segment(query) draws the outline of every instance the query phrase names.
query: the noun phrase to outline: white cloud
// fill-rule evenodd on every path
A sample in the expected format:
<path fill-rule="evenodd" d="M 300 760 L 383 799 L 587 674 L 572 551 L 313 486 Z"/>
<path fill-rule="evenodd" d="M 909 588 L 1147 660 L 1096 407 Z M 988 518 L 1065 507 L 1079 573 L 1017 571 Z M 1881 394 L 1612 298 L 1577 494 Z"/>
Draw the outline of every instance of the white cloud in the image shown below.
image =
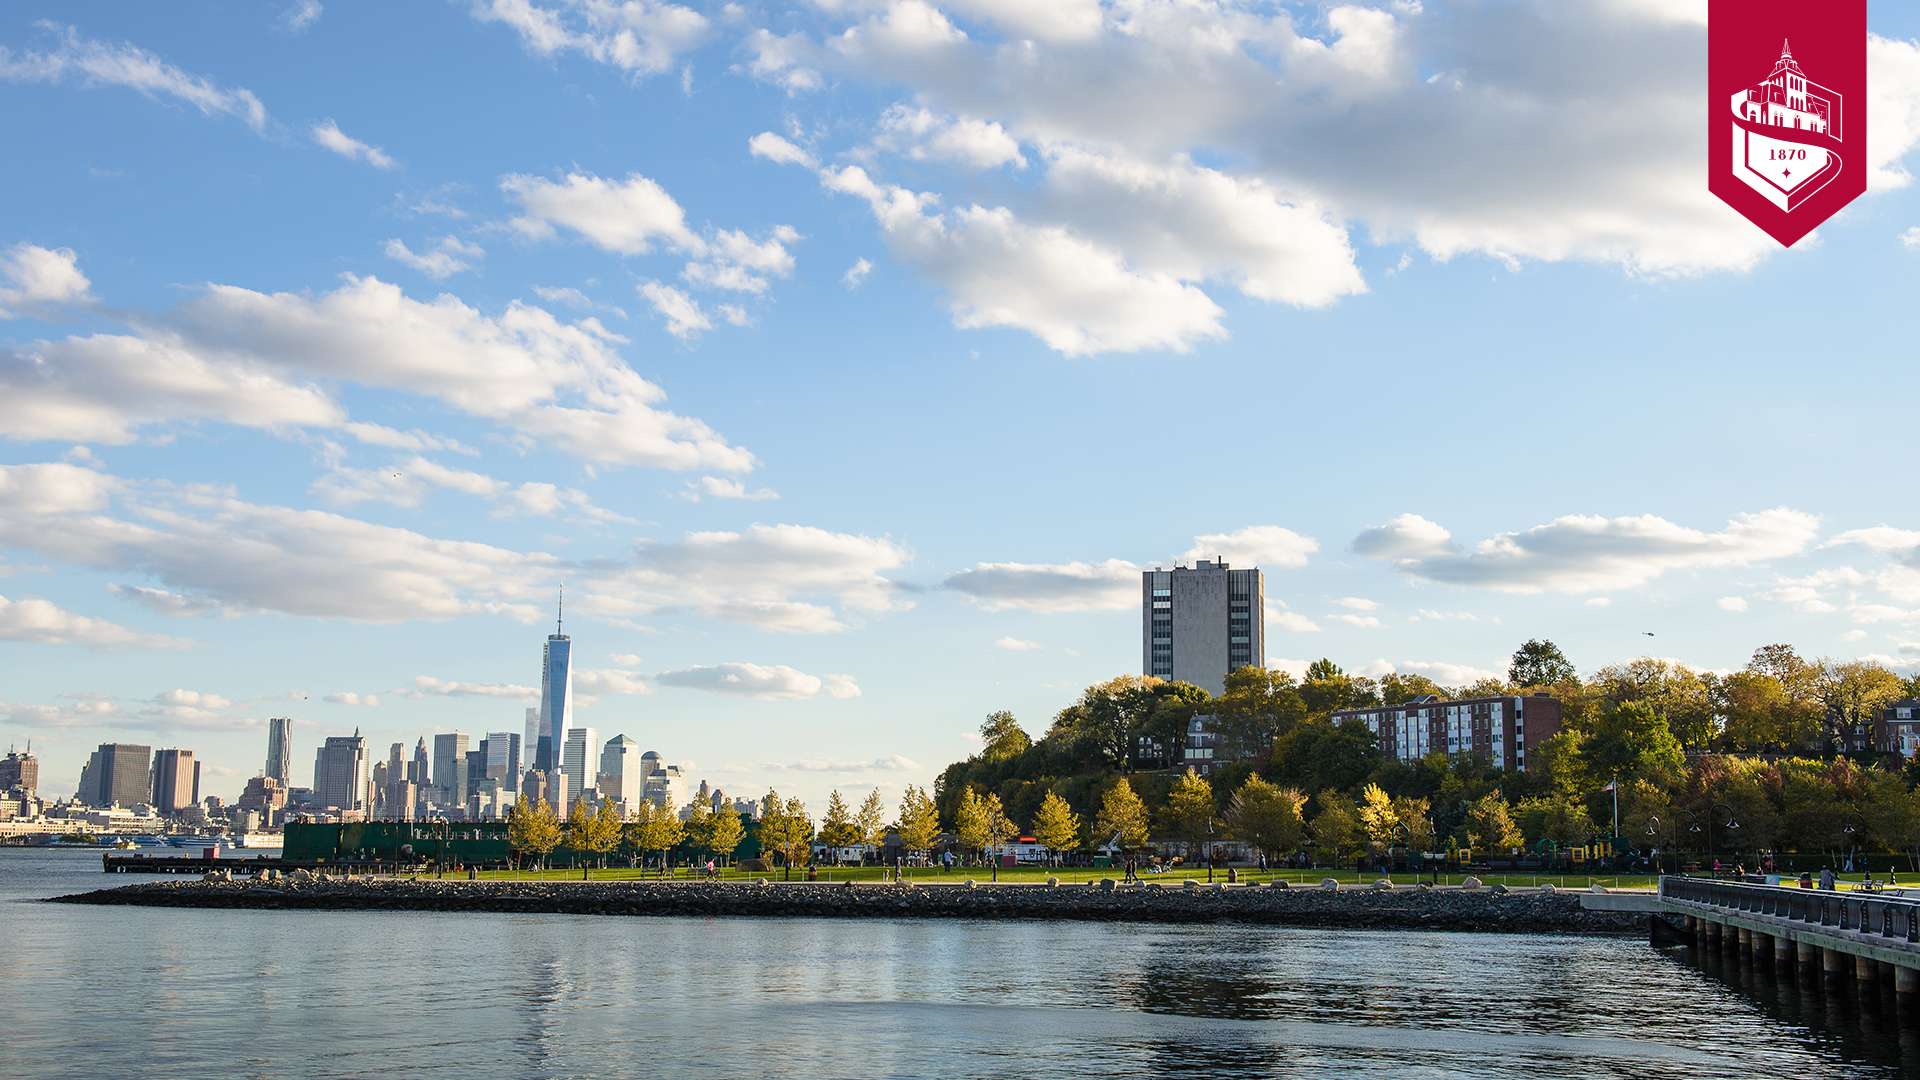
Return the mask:
<path fill-rule="evenodd" d="M 364 695 L 353 692 L 343 692 L 327 695 L 322 699 L 330 703 L 361 707 L 376 707 L 380 705 L 379 696 L 370 694 Z"/>
<path fill-rule="evenodd" d="M 771 132 L 763 132 L 749 138 L 749 150 L 753 156 L 762 157 L 779 164 L 794 164 L 812 168 L 817 164 L 810 153 L 784 138 Z"/>
<path fill-rule="evenodd" d="M 859 697 L 859 690 L 849 675 L 816 677 L 784 665 L 765 666 L 746 663 L 725 663 L 712 666 L 697 666 L 659 674 L 655 679 L 664 686 L 702 690 L 718 695 L 744 697 L 763 700 L 815 698 L 824 692 L 835 698 Z"/>
<path fill-rule="evenodd" d="M 574 688 L 582 703 L 588 703 L 600 697 L 614 694 L 639 696 L 652 694 L 652 688 L 636 673 L 614 669 L 582 669 L 574 669 L 572 674 Z"/>
<path fill-rule="evenodd" d="M 298 34 L 303 32 L 319 19 L 323 11 L 322 4 L 317 0 L 297 0 L 294 4 L 281 13 L 279 24 L 289 33 Z"/>
<path fill-rule="evenodd" d="M 1017 141 L 1000 124 L 964 117 L 957 118 L 938 116 L 926 109 L 896 104 L 882 115 L 879 124 L 882 134 L 873 141 L 876 148 L 902 154 L 916 160 L 939 160 L 961 165 L 974 170 L 985 170 L 1009 165 L 1022 170 L 1028 165 Z"/>
<path fill-rule="evenodd" d="M 527 52 L 546 57 L 572 52 L 639 77 L 673 71 L 677 57 L 704 41 L 710 27 L 708 18 L 689 8 L 656 0 L 568 0 L 545 7 L 530 0 L 473 0 L 471 12 L 478 20 L 504 23 L 518 33 Z"/>
<path fill-rule="evenodd" d="M 1423 675 L 1444 686 L 1463 687 L 1483 679 L 1504 679 L 1500 673 L 1467 665 L 1438 662 L 1408 661 L 1397 665 L 1397 670 Z"/>
<path fill-rule="evenodd" d="M 388 257 L 437 280 L 442 280 L 453 274 L 472 269 L 474 264 L 468 260 L 477 260 L 485 255 L 485 250 L 475 245 L 467 244 L 452 236 L 444 236 L 435 247 L 417 255 L 402 241 L 396 238 L 385 241 L 384 250 Z"/>
<path fill-rule="evenodd" d="M 1678 525 L 1652 515 L 1615 518 L 1570 515 L 1526 531 L 1500 534 L 1480 543 L 1472 552 L 1460 553 L 1444 529 L 1411 514 L 1363 531 L 1354 542 L 1354 550 L 1366 556 L 1394 559 L 1396 569 L 1420 580 L 1522 593 L 1546 591 L 1579 592 L 1636 586 L 1668 570 L 1744 565 L 1805 551 L 1818 534 L 1818 520 L 1811 515 L 1783 507 L 1735 517 L 1721 533 L 1708 533 Z"/>
<path fill-rule="evenodd" d="M 540 695 L 537 689 L 513 684 L 445 681 L 429 676 L 416 676 L 409 685 L 388 692 L 411 698 L 421 698 L 435 696 L 460 697 L 478 697 L 522 701 L 536 701 Z"/>
<path fill-rule="evenodd" d="M 1820 594 L 1815 588 L 1807 586 L 1788 586 L 1759 593 L 1761 599 L 1793 605 L 1796 610 L 1804 613 L 1817 614 L 1829 613 L 1838 610 L 1835 606 L 1820 598 Z"/>
<path fill-rule="evenodd" d="M 153 588 L 110 583 L 109 590 L 158 614 L 173 617 L 189 617 L 220 610 L 220 604 L 202 598 L 185 596 Z"/>
<path fill-rule="evenodd" d="M 1044 648 L 1040 643 L 1022 640 L 1009 636 L 994 641 L 995 647 L 1006 650 L 1019 651 L 1038 650 Z"/>
<path fill-rule="evenodd" d="M 1900 234 L 1900 239 L 1908 248 L 1920 249 L 1920 225 L 1908 229 Z"/>
<path fill-rule="evenodd" d="M 760 501 L 779 498 L 778 494 L 771 489 L 765 488 L 748 491 L 740 480 L 705 476 L 700 479 L 700 485 L 706 494 L 715 498 L 755 501 Z"/>
<path fill-rule="evenodd" d="M 651 304 L 657 313 L 667 319 L 667 332 L 685 341 L 699 332 L 712 329 L 712 320 L 701 308 L 697 301 L 680 289 L 648 280 L 636 287 L 639 294 Z"/>
<path fill-rule="evenodd" d="M 310 134 L 314 141 L 326 149 L 353 160 L 363 160 L 377 168 L 384 169 L 391 168 L 395 163 L 382 149 L 353 138 L 343 133 L 333 119 L 329 118 L 311 125 Z"/>
<path fill-rule="evenodd" d="M 982 563 L 946 577 L 942 587 L 960 592 L 989 611 L 1016 608 L 1045 613 L 1116 610 L 1137 606 L 1140 602 L 1140 566 L 1113 558 L 1101 563 L 1033 564 L 1011 563 Z"/>
<path fill-rule="evenodd" d="M 80 38 L 74 28 L 41 23 L 42 27 L 61 31 L 61 45 L 51 52 L 24 51 L 16 54 L 0 46 L 0 78 L 18 82 L 76 83 L 83 87 L 114 85 L 133 89 L 150 98 L 163 94 L 197 107 L 204 115 L 223 114 L 241 118 L 257 133 L 264 133 L 268 118 L 264 106 L 252 92 L 245 89 L 223 89 L 209 79 L 189 75 L 152 53 L 127 43 L 117 46 Z"/>
<path fill-rule="evenodd" d="M 744 471 L 756 464 L 750 452 L 729 445 L 703 423 L 656 408 L 664 393 L 632 371 L 610 346 L 620 340 L 590 318 L 569 326 L 542 309 L 513 302 L 500 316 L 487 316 L 446 295 L 424 304 L 379 279 L 348 276 L 346 285 L 326 294 L 263 293 L 217 284 L 167 318 L 168 325 L 135 336 L 99 334 L 0 350 L 0 431 L 14 438 L 127 443 L 144 425 L 198 416 L 257 427 L 353 428 L 344 408 L 314 380 L 342 381 L 424 394 L 575 456 L 608 463 Z"/>
<path fill-rule="evenodd" d="M 577 288 L 567 287 L 550 288 L 535 285 L 532 290 L 542 299 L 580 309 L 606 311 L 624 320 L 628 317 L 625 310 L 617 306 L 603 303 L 593 300 Z"/>
<path fill-rule="evenodd" d="M 79 644 L 101 653 L 134 650 L 165 650 L 189 648 L 197 644 L 191 640 L 141 632 L 101 619 L 85 617 L 65 610 L 43 599 L 33 598 L 12 600 L 0 595 L 0 640 L 53 644 Z"/>
<path fill-rule="evenodd" d="M 1598 608 L 1604 608 L 1610 606 L 1612 599 L 1605 597 L 1594 597 L 1584 602 L 1586 606 Z"/>
<path fill-rule="evenodd" d="M 1864 640 L 1870 635 L 1865 631 L 1856 629 L 1856 630 L 1849 631 L 1841 636 L 1841 640 L 1847 642 L 1853 642 Z M 1900 651 L 1905 652 L 1904 648 Z"/>
<path fill-rule="evenodd" d="M 1343 622 L 1356 627 L 1367 628 L 1379 628 L 1382 624 L 1378 618 L 1371 616 L 1363 616 L 1348 614 L 1333 614 L 1326 617 L 1334 621 Z"/>
<path fill-rule="evenodd" d="M 1268 626 L 1272 626 L 1294 632 L 1322 632 L 1321 628 L 1308 617 L 1292 611 L 1276 610 L 1270 608 L 1266 610 L 1265 622 Z"/>
<path fill-rule="evenodd" d="M 0 711 L 16 726 L 38 730 L 96 727 L 115 724 L 128 719 L 120 710 L 120 704 L 104 694 L 68 694 L 61 697 L 74 699 L 70 703 L 52 706 L 0 701 Z"/>
<path fill-rule="evenodd" d="M 1748 600 L 1738 596 L 1728 596 L 1717 599 L 1716 604 L 1719 609 L 1726 611 L 1740 613 L 1746 612 L 1749 608 Z"/>
<path fill-rule="evenodd" d="M 1346 597 L 1336 601 L 1340 606 L 1359 611 L 1376 611 L 1380 606 L 1378 602 L 1368 599 L 1356 597 Z"/>
<path fill-rule="evenodd" d="M 767 772 L 808 772 L 858 774 L 881 772 L 919 772 L 921 766 L 899 754 L 867 762 L 853 762 L 830 758 L 808 759 L 791 763 L 761 763 L 757 768 Z"/>
<path fill-rule="evenodd" d="M 849 626 L 826 600 L 859 612 L 877 613 L 910 609 L 903 586 L 881 575 L 908 563 L 908 549 L 887 539 L 839 533 L 806 526 L 757 524 L 739 532 L 696 532 L 675 543 L 647 542 L 635 550 L 628 563 L 604 570 L 594 578 L 595 592 L 583 601 L 589 611 L 611 616 L 645 615 L 686 606 L 707 617 L 785 633 L 829 633 Z"/>
<path fill-rule="evenodd" d="M 862 256 L 842 277 L 842 282 L 850 289 L 858 288 L 873 268 L 873 264 Z"/>
<path fill-rule="evenodd" d="M 1912 180 L 1901 160 L 1920 142 L 1920 42 L 1886 38 L 1869 33 L 1867 45 L 1868 74 L 1866 151 L 1870 190 L 1888 190 L 1904 187 Z"/>
<path fill-rule="evenodd" d="M 0 320 L 17 317 L 9 308 L 36 310 L 48 304 L 74 304 L 92 302 L 91 283 L 78 267 L 76 253 L 69 248 L 50 249 L 20 242 L 0 253 L 0 280 L 6 281 L 10 287 L 0 288 Z"/>
<path fill-rule="evenodd" d="M 1193 547 L 1179 557 L 1181 561 L 1190 562 L 1218 557 L 1233 565 L 1244 567 L 1297 567 L 1307 565 L 1308 555 L 1320 549 L 1317 540 L 1299 535 L 1285 528 L 1270 526 L 1249 526 L 1232 533 L 1195 536 Z"/>
<path fill-rule="evenodd" d="M 494 518 L 522 515 L 550 516 L 563 510 L 578 515 L 577 520 L 632 522 L 629 518 L 595 506 L 586 492 L 542 482 L 525 482 L 518 486 L 476 472 L 451 468 L 419 456 L 376 469 L 336 468 L 311 485 L 308 491 L 336 506 L 349 506 L 372 499 L 406 507 L 416 506 L 435 489 L 449 489 L 495 502 Z"/>
<path fill-rule="evenodd" d="M 688 227 L 681 206 L 656 182 L 635 172 L 621 182 L 573 172 L 560 182 L 516 174 L 503 178 L 501 188 L 521 203 L 525 212 L 510 224 L 531 240 L 555 236 L 556 225 L 575 231 L 603 249 L 624 255 L 647 254 L 657 246 L 690 256 L 681 276 L 695 286 L 760 294 L 768 290 L 770 277 L 787 277 L 795 263 L 786 246 L 801 238 L 790 226 L 775 226 L 759 241 L 740 230 L 710 230 L 703 235 Z"/>
<path fill-rule="evenodd" d="M 1288 672 L 1297 679 L 1303 678 L 1312 661 L 1268 657 L 1265 665 L 1270 669 Z"/>
<path fill-rule="evenodd" d="M 642 665 L 642 658 L 635 654 L 609 654 L 609 660 L 619 667 L 628 668 L 638 667 Z"/>

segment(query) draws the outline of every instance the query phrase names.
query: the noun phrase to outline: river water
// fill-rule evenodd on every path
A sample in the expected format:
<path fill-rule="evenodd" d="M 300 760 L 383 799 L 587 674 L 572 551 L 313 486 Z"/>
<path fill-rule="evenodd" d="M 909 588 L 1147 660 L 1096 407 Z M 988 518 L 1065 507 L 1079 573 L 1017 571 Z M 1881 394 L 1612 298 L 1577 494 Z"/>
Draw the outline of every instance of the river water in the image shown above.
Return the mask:
<path fill-rule="evenodd" d="M 33 899 L 125 882 L 100 874 L 98 852 L 0 848 L 0 912 L 8 937 L 0 956 L 0 1077 L 201 1077 L 969 1077 L 1246 1076 L 1569 1077 L 1920 1077 L 1920 1025 L 1851 998 L 1836 1000 L 1632 940 L 1122 924 L 662 918 L 487 914 L 222 911 L 49 905 Z"/>

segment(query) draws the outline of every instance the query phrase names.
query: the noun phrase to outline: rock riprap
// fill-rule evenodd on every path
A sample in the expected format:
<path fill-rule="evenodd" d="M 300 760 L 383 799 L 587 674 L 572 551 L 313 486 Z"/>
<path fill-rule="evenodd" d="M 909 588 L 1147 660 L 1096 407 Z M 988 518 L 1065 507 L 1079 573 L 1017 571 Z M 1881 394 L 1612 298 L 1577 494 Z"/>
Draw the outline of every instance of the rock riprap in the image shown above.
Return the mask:
<path fill-rule="evenodd" d="M 1129 886 L 944 884 L 768 884 L 649 881 L 560 882 L 294 877 L 271 881 L 156 881 L 53 898 L 60 903 L 207 908 L 553 913 L 642 916 L 961 918 L 1120 921 L 1171 923 L 1225 922 L 1309 928 L 1579 934 L 1647 934 L 1645 914 L 1585 910 L 1572 893 L 1463 891 L 1458 888 L 1324 891 L 1240 885 L 1220 888 L 1162 889 Z"/>

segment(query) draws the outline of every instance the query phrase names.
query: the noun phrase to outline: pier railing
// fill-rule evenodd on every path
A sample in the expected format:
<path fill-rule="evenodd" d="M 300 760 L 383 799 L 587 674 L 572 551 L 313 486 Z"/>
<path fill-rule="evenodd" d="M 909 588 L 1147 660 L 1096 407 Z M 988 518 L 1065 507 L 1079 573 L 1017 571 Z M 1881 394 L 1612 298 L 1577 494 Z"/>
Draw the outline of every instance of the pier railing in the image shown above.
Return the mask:
<path fill-rule="evenodd" d="M 1732 912 L 1836 929 L 1913 945 L 1920 945 L 1920 900 L 1854 893 L 1667 877 L 1661 879 L 1660 896 L 1664 899 L 1708 906 Z"/>

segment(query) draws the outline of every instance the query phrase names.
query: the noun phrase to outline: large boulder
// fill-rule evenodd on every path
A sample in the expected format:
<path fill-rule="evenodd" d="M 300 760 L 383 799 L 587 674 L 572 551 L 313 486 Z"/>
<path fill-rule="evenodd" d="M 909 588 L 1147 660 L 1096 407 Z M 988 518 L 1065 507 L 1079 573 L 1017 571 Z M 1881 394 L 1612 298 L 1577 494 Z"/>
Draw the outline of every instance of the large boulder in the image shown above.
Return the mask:
<path fill-rule="evenodd" d="M 1482 886 L 1482 881 L 1476 876 L 1468 876 L 1462 881 L 1461 888 L 1464 890 L 1479 890 Z"/>
<path fill-rule="evenodd" d="M 1326 891 L 1338 891 L 1340 887 L 1339 882 L 1335 879 L 1330 877 L 1324 878 L 1320 884 L 1319 888 Z"/>

